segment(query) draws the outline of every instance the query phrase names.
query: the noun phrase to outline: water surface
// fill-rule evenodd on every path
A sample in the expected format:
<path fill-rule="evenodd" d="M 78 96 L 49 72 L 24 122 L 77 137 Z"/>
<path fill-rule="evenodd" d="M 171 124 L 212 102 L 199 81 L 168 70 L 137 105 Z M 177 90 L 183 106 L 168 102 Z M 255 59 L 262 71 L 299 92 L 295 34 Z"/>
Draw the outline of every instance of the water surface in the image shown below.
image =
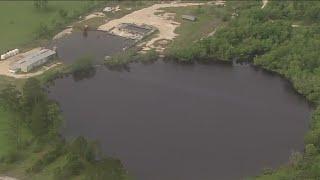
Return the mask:
<path fill-rule="evenodd" d="M 99 68 L 93 78 L 75 82 L 72 77 L 57 80 L 51 90 L 50 97 L 60 102 L 66 121 L 66 126 L 63 130 L 63 134 L 68 137 L 72 137 L 82 135 L 100 142 L 103 150 L 106 154 L 119 158 L 132 176 L 139 180 L 228 180 L 237 179 L 258 174 L 265 167 L 277 167 L 287 162 L 292 150 L 303 150 L 303 138 L 307 129 L 308 121 L 311 109 L 303 98 L 297 95 L 291 88 L 288 82 L 278 77 L 253 68 L 249 66 L 213 65 L 179 65 L 160 61 L 151 65 L 132 64 L 129 72 L 110 71 L 105 68 Z"/>
<path fill-rule="evenodd" d="M 106 56 L 110 56 L 118 52 L 121 52 L 124 48 L 128 48 L 134 44 L 134 41 L 129 39 L 118 36 L 112 35 L 106 32 L 102 31 L 88 31 L 87 33 L 81 32 L 75 32 L 63 38 L 54 41 L 48 46 L 51 48 L 56 45 L 59 58 L 63 60 L 63 62 L 68 64 L 73 62 L 77 59 L 81 58 L 85 56 L 93 57 L 96 62 L 102 62 Z"/>

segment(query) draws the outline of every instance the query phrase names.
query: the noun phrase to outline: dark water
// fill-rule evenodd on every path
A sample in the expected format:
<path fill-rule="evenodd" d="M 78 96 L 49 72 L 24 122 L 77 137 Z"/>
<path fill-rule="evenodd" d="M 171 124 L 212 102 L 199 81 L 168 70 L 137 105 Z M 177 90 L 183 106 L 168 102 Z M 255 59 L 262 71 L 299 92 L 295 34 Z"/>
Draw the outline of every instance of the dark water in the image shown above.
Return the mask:
<path fill-rule="evenodd" d="M 179 65 L 160 62 L 150 65 L 132 64 L 129 72 L 110 71 L 104 68 L 98 69 L 94 78 L 75 82 L 71 77 L 57 80 L 55 86 L 51 87 L 50 97 L 60 102 L 66 119 L 66 126 L 63 132 L 67 137 L 82 135 L 100 142 L 105 153 L 120 159 L 132 176 L 139 180 L 229 180 L 255 175 L 267 167 L 277 167 L 287 162 L 292 150 L 303 150 L 303 138 L 306 131 L 311 109 L 302 97 L 297 95 L 286 81 L 278 77 L 250 67 L 233 67 L 229 65 Z"/>
<path fill-rule="evenodd" d="M 52 42 L 49 46 L 51 48 L 56 45 L 59 58 L 62 59 L 66 63 L 72 63 L 77 59 L 86 56 L 94 57 L 96 62 L 100 62 L 104 60 L 105 56 L 111 56 L 117 52 L 121 52 L 125 48 L 130 47 L 134 42 L 133 40 L 127 39 L 119 36 L 115 36 L 105 32 L 101 31 L 88 31 L 87 33 L 79 32 L 75 32 L 65 37 Z"/>

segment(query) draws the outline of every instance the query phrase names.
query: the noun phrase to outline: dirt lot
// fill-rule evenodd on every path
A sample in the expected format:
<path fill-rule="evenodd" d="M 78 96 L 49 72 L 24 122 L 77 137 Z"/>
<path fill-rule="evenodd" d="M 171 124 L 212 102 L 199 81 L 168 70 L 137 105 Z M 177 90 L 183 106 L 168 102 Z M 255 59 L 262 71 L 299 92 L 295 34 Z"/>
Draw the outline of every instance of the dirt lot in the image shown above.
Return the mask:
<path fill-rule="evenodd" d="M 148 50 L 146 49 L 154 48 L 159 51 L 163 51 L 163 47 L 159 47 L 154 44 L 159 40 L 166 40 L 170 41 L 174 39 L 174 38 L 179 35 L 174 32 L 177 27 L 181 24 L 175 21 L 174 20 L 175 13 L 164 13 L 164 9 L 163 11 L 162 8 L 177 7 L 185 7 L 190 6 L 207 5 L 212 4 L 212 2 L 204 3 L 192 3 L 174 2 L 170 3 L 155 4 L 151 6 L 131 13 L 123 17 L 118 19 L 112 20 L 103 25 L 98 28 L 99 30 L 108 31 L 122 23 L 134 23 L 139 25 L 143 24 L 147 24 L 156 27 L 159 31 L 158 35 L 150 40 L 144 45 L 143 49 Z M 220 3 L 224 1 L 215 1 Z"/>

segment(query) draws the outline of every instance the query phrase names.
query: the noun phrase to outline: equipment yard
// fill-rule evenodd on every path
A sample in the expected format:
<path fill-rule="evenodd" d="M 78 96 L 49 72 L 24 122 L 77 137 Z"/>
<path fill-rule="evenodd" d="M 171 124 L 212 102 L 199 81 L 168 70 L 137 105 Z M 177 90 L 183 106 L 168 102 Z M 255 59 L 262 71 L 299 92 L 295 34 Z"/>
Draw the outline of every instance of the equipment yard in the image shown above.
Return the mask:
<path fill-rule="evenodd" d="M 172 3 L 167 3 L 155 4 L 151 6 L 131 13 L 121 18 L 112 20 L 103 25 L 98 28 L 98 30 L 108 31 L 112 31 L 114 27 L 118 27 L 120 25 L 124 23 L 128 23 L 140 25 L 146 24 L 157 28 L 159 32 L 156 37 L 154 37 L 150 40 L 143 46 L 143 50 L 155 49 L 160 52 L 164 50 L 163 46 L 156 45 L 156 42 L 160 40 L 166 40 L 171 41 L 179 35 L 175 33 L 176 28 L 180 26 L 180 23 L 174 20 L 176 14 L 172 13 L 164 13 L 164 10 L 161 8 L 180 7 L 196 6 L 207 5 L 212 5 L 210 2 L 206 3 L 196 3 L 174 2 L 170 2 Z M 225 1 L 216 1 L 213 5 L 220 5 Z"/>

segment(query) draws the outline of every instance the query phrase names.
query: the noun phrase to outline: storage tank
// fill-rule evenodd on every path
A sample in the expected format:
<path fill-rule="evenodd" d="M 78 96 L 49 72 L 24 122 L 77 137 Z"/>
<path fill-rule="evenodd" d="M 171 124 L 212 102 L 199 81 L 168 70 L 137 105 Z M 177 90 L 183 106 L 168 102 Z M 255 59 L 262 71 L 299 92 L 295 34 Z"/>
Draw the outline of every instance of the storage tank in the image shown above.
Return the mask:
<path fill-rule="evenodd" d="M 4 61 L 7 57 L 7 54 L 3 54 L 3 59 Z"/>
<path fill-rule="evenodd" d="M 13 56 L 13 52 L 11 51 L 10 50 L 7 54 L 8 58 L 9 57 Z"/>

